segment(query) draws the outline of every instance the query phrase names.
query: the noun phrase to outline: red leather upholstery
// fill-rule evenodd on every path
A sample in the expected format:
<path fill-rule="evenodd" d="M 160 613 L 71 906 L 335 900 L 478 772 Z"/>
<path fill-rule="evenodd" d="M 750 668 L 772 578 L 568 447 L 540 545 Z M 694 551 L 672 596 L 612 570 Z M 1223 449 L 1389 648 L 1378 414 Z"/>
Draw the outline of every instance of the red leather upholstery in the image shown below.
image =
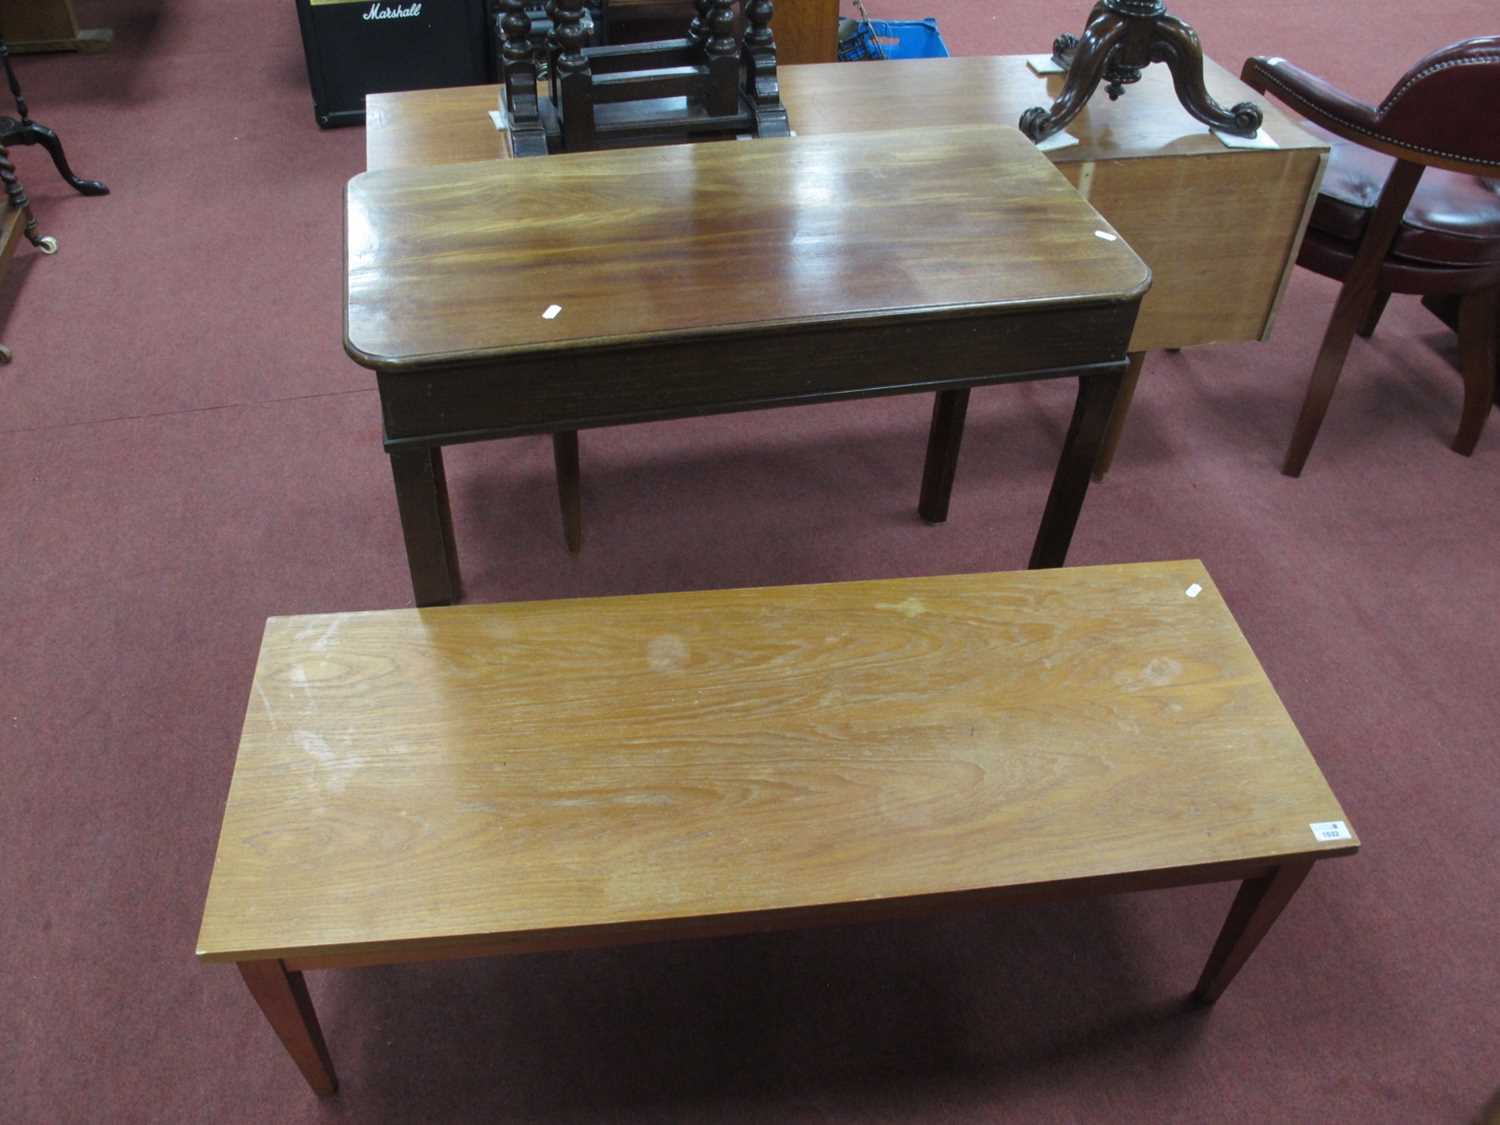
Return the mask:
<path fill-rule="evenodd" d="M 1492 179 L 1428 169 L 1419 184 L 1390 251 L 1395 256 L 1435 265 L 1464 266 L 1500 263 L 1500 175 Z M 1309 224 L 1312 229 L 1353 243 L 1361 237 L 1395 161 L 1389 156 L 1349 143 L 1310 123 L 1307 130 L 1327 141 L 1331 148 L 1329 163 Z"/>
<path fill-rule="evenodd" d="M 1342 282 L 1283 465 L 1284 474 L 1300 475 L 1327 410 L 1354 334 L 1370 335 L 1391 293 L 1451 294 L 1459 297 L 1457 322 L 1464 387 L 1464 408 L 1452 449 L 1466 456 L 1473 453 L 1496 395 L 1496 339 L 1500 330 L 1500 97 L 1500 36 L 1465 40 L 1428 54 L 1407 72 L 1378 106 L 1366 105 L 1283 59 L 1251 57 L 1240 75 L 1250 87 L 1277 97 L 1329 132 L 1330 159 L 1298 258 L 1299 265 Z"/>
<path fill-rule="evenodd" d="M 1325 81 L 1280 58 L 1250 58 L 1246 63 L 1241 77 L 1255 88 L 1272 93 L 1288 104 L 1329 126 L 1369 138 L 1375 143 L 1414 150 L 1411 159 L 1421 159 L 1421 155 L 1500 169 L 1500 131 L 1496 122 L 1496 106 L 1500 104 L 1500 35 L 1466 40 L 1432 52 L 1407 71 L 1377 108 L 1357 101 Z"/>
<path fill-rule="evenodd" d="M 1377 109 L 1381 131 L 1401 144 L 1438 153 L 1451 153 L 1500 167 L 1500 129 L 1495 110 L 1500 100 L 1500 36 L 1466 40 L 1430 53 L 1407 72 Z"/>

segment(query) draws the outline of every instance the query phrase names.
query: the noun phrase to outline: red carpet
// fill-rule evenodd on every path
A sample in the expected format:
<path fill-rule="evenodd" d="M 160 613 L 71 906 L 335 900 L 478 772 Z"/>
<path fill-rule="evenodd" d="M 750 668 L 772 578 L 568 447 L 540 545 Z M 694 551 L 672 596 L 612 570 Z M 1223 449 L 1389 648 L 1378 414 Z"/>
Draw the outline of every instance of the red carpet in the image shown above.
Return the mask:
<path fill-rule="evenodd" d="M 1334 290 L 1325 281 L 1296 277 L 1272 342 L 1151 356 L 1112 478 L 1089 494 L 1070 561 L 1077 564 L 1197 556 L 1207 561 L 1366 845 L 1358 857 L 1321 866 L 1214 1012 L 1181 1008 L 1229 902 L 1228 886 L 770 937 L 310 976 L 344 1090 L 331 1104 L 311 1096 L 230 968 L 197 965 L 192 952 L 260 628 L 267 614 L 403 606 L 410 597 L 372 380 L 340 351 L 340 189 L 363 164 L 363 132 L 315 129 L 292 4 L 78 0 L 83 23 L 115 28 L 115 49 L 100 57 L 27 56 L 16 63 L 36 117 L 60 130 L 76 170 L 112 186 L 108 199 L 74 197 L 35 149 L 14 154 L 57 258 L 23 247 L 0 291 L 0 336 L 17 355 L 0 373 L 0 652 L 0 1122 L 680 1122 L 1470 1122 L 1500 1086 L 1500 796 L 1495 679 L 1500 647 L 1500 419 L 1467 461 L 1447 451 L 1462 396 L 1449 334 L 1410 298 L 1394 300 L 1375 339 L 1357 342 L 1305 478 L 1276 472 Z M 976 392 L 950 524 L 928 529 L 914 517 L 928 403 L 899 399 L 591 432 L 584 445 L 587 551 L 574 561 L 562 552 L 545 439 L 462 447 L 448 461 L 470 598 L 498 600 L 1022 567 L 1067 414 L 1066 388 L 1036 385 Z M 1282 54 L 1374 99 L 1424 50 L 1499 27 L 1492 0 L 1418 6 L 1183 3 L 1212 55 L 1234 68 L 1247 53 Z M 933 15 L 956 53 L 1033 52 L 1082 23 L 1087 3 L 872 3 L 874 16 Z"/>

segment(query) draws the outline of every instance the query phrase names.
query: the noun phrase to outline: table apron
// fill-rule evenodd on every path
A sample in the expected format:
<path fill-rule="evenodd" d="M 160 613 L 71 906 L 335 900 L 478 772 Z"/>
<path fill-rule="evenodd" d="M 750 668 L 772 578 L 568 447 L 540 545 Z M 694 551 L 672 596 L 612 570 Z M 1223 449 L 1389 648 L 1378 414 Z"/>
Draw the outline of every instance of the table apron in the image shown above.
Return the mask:
<path fill-rule="evenodd" d="M 642 346 L 560 351 L 488 364 L 436 364 L 429 368 L 378 371 L 387 449 L 462 442 L 534 433 L 975 385 L 1121 372 L 1139 301 L 1009 311 L 1003 315 L 825 325 L 663 342 Z"/>
<path fill-rule="evenodd" d="M 269 951 L 257 956 L 281 956 L 292 970 L 364 967 L 415 961 L 429 961 L 550 951 L 616 947 L 674 940 L 691 940 L 881 921 L 907 917 L 928 917 L 945 912 L 1092 898 L 1111 894 L 1150 891 L 1260 877 L 1270 874 L 1280 865 L 1276 860 L 1258 859 L 1212 863 L 1148 872 L 1131 872 L 1009 888 L 991 888 L 707 917 L 695 917 L 576 927 L 543 932 L 508 934 L 341 951 Z M 1344 853 L 1317 853 L 1319 860 Z"/>

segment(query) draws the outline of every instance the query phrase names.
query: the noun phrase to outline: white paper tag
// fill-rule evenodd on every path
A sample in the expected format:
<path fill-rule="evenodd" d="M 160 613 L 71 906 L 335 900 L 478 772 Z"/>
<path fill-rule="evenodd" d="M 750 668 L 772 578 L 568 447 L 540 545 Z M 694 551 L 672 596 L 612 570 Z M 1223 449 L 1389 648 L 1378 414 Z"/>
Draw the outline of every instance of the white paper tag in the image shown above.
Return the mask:
<path fill-rule="evenodd" d="M 1078 138 L 1065 131 L 1060 131 L 1035 144 L 1039 151 L 1050 151 L 1069 147 L 1080 143 Z"/>
<path fill-rule="evenodd" d="M 1241 149 L 1279 149 L 1278 143 L 1263 129 L 1258 130 L 1254 136 L 1248 138 L 1216 129 L 1210 130 L 1226 147 Z"/>
<path fill-rule="evenodd" d="M 1035 74 L 1044 76 L 1048 75 L 1066 73 L 1065 68 L 1057 64 L 1051 55 L 1041 54 L 1026 56 L 1026 64 Z"/>
<path fill-rule="evenodd" d="M 550 304 L 542 314 L 542 318 L 548 320 L 554 319 L 562 312 L 562 306 L 555 304 Z"/>
<path fill-rule="evenodd" d="M 1196 598 L 1202 591 L 1203 587 L 1199 584 L 1195 582 L 1188 587 L 1185 591 L 1185 595 L 1189 598 Z"/>
<path fill-rule="evenodd" d="M 1352 834 L 1344 821 L 1333 821 L 1331 822 L 1316 822 L 1309 825 L 1316 839 L 1320 841 L 1334 841 L 1352 839 Z"/>

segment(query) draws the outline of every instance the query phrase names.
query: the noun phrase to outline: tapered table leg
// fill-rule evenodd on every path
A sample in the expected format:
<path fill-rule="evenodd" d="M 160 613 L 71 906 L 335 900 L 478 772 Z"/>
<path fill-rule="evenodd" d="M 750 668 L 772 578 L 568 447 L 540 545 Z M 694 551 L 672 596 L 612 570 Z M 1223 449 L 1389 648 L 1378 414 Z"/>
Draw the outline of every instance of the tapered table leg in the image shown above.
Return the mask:
<path fill-rule="evenodd" d="M 1129 366 L 1123 378 L 1109 421 L 1093 471 L 1093 480 L 1102 481 L 1111 466 L 1142 369 L 1145 356 L 1144 352 L 1129 353 Z"/>
<path fill-rule="evenodd" d="M 919 515 L 928 523 L 941 523 L 947 520 L 970 392 L 968 388 L 939 391 L 935 397 L 926 458 L 919 502 Z"/>
<path fill-rule="evenodd" d="M 1194 992 L 1194 999 L 1203 1004 L 1214 1003 L 1251 955 L 1309 872 L 1313 861 L 1305 860 L 1281 864 L 1268 875 L 1243 882 Z"/>
<path fill-rule="evenodd" d="M 420 447 L 413 449 L 397 449 L 389 452 L 416 606 L 450 605 L 460 595 L 460 577 L 451 514 L 440 447 Z"/>
<path fill-rule="evenodd" d="M 567 548 L 570 553 L 575 555 L 581 552 L 582 536 L 579 449 L 578 431 L 562 431 L 552 434 L 556 480 Z"/>
<path fill-rule="evenodd" d="M 1030 570 L 1063 566 L 1108 421 L 1116 400 L 1126 365 L 1122 362 L 1117 369 L 1080 376 L 1075 407 L 1029 562 Z"/>
<path fill-rule="evenodd" d="M 315 1012 L 301 973 L 288 971 L 280 959 L 238 963 L 238 968 L 250 992 L 312 1089 L 321 1096 L 332 1096 L 337 1090 L 337 1081 Z"/>

